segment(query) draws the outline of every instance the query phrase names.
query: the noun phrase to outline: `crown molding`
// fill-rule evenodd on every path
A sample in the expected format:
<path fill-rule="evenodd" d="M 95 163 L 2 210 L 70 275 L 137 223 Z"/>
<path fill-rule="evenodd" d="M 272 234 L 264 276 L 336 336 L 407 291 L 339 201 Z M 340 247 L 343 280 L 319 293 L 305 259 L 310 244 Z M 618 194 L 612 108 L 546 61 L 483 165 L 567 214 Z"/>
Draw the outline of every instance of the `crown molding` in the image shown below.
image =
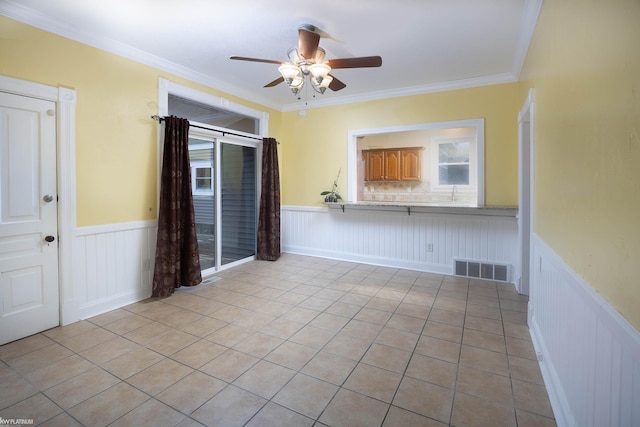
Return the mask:
<path fill-rule="evenodd" d="M 400 97 L 455 90 L 492 85 L 517 82 L 517 78 L 512 73 L 506 73 L 473 78 L 445 82 L 372 92 L 362 94 L 310 100 L 283 105 L 282 111 L 290 111 L 338 105 Z"/>
<path fill-rule="evenodd" d="M 543 0 L 525 0 L 525 7 L 519 24 L 520 31 L 516 45 L 513 66 L 513 74 L 518 80 L 522 69 L 535 29 L 541 8 L 542 8 Z"/>
<path fill-rule="evenodd" d="M 518 78 L 532 37 L 543 0 L 526 0 L 525 10 L 521 20 L 521 32 L 518 40 L 513 68 L 514 72 L 459 80 L 344 96 L 337 96 L 283 104 L 275 103 L 269 99 L 219 79 L 180 65 L 113 40 L 94 36 L 58 22 L 10 0 L 0 1 L 0 14 L 21 22 L 78 42 L 152 67 L 243 99 L 282 112 L 362 102 L 475 87 L 516 82 Z"/>

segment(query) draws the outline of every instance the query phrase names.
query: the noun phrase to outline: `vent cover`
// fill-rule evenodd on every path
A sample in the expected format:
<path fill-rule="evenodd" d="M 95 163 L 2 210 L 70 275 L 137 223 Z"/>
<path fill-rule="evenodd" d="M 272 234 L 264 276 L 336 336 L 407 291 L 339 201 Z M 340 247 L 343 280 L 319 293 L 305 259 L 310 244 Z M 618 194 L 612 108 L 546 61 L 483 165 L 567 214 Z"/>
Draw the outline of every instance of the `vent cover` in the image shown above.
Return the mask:
<path fill-rule="evenodd" d="M 457 276 L 507 282 L 509 275 L 509 266 L 498 264 L 466 260 L 454 260 L 454 274 Z"/>

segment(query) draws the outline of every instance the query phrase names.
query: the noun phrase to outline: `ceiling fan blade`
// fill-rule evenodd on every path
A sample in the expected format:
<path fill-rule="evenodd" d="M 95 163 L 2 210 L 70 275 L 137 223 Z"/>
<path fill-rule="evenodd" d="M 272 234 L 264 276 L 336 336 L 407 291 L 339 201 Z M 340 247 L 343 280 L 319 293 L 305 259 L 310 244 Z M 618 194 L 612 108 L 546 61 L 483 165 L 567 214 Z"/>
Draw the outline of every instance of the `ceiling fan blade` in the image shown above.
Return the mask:
<path fill-rule="evenodd" d="M 284 62 L 280 61 L 266 59 L 252 58 L 236 56 L 233 56 L 229 58 L 232 60 L 238 60 L 254 62 L 268 63 L 275 64 L 284 64 Z"/>
<path fill-rule="evenodd" d="M 333 79 L 331 83 L 330 83 L 328 87 L 332 90 L 334 91 L 338 91 L 345 88 L 346 84 L 339 80 L 334 76 L 330 74 L 330 75 Z"/>
<path fill-rule="evenodd" d="M 284 82 L 284 78 L 281 76 L 275 80 L 265 85 L 264 88 L 271 87 L 273 87 L 283 82 Z"/>
<path fill-rule="evenodd" d="M 299 28 L 298 32 L 299 38 L 299 47 L 298 51 L 301 56 L 306 59 L 314 59 L 318 48 L 320 39 L 320 35 L 314 32 L 310 31 L 307 27 L 304 26 Z"/>
<path fill-rule="evenodd" d="M 379 56 L 369 56 L 365 57 L 344 58 L 340 59 L 332 59 L 328 61 L 329 66 L 333 69 L 355 68 L 378 67 L 382 66 L 382 58 Z"/>

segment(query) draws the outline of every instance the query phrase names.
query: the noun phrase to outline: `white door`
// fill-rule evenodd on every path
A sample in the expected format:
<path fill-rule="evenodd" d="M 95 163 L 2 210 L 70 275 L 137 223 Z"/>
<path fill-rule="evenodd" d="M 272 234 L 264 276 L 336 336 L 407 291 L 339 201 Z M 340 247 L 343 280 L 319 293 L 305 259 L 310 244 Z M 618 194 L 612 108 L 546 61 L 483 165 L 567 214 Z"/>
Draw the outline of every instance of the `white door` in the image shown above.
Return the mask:
<path fill-rule="evenodd" d="M 52 102 L 0 92 L 0 345 L 59 325 L 58 256 L 57 227 L 56 129 L 56 104 Z"/>

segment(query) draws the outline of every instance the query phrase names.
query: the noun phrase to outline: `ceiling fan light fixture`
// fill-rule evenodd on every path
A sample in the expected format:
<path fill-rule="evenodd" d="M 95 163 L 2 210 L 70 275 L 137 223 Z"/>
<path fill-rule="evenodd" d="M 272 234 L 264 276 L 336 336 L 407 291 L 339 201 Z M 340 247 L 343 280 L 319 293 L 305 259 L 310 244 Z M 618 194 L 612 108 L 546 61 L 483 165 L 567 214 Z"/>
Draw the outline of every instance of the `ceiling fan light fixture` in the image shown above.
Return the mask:
<path fill-rule="evenodd" d="M 281 74 L 287 84 L 291 86 L 293 82 L 301 73 L 301 71 L 299 67 L 293 64 L 285 63 L 278 67 L 278 70 Z"/>
<path fill-rule="evenodd" d="M 325 77 L 330 73 L 331 67 L 325 63 L 318 63 L 312 64 L 309 68 L 310 74 L 311 72 L 312 77 L 319 86 Z"/>

